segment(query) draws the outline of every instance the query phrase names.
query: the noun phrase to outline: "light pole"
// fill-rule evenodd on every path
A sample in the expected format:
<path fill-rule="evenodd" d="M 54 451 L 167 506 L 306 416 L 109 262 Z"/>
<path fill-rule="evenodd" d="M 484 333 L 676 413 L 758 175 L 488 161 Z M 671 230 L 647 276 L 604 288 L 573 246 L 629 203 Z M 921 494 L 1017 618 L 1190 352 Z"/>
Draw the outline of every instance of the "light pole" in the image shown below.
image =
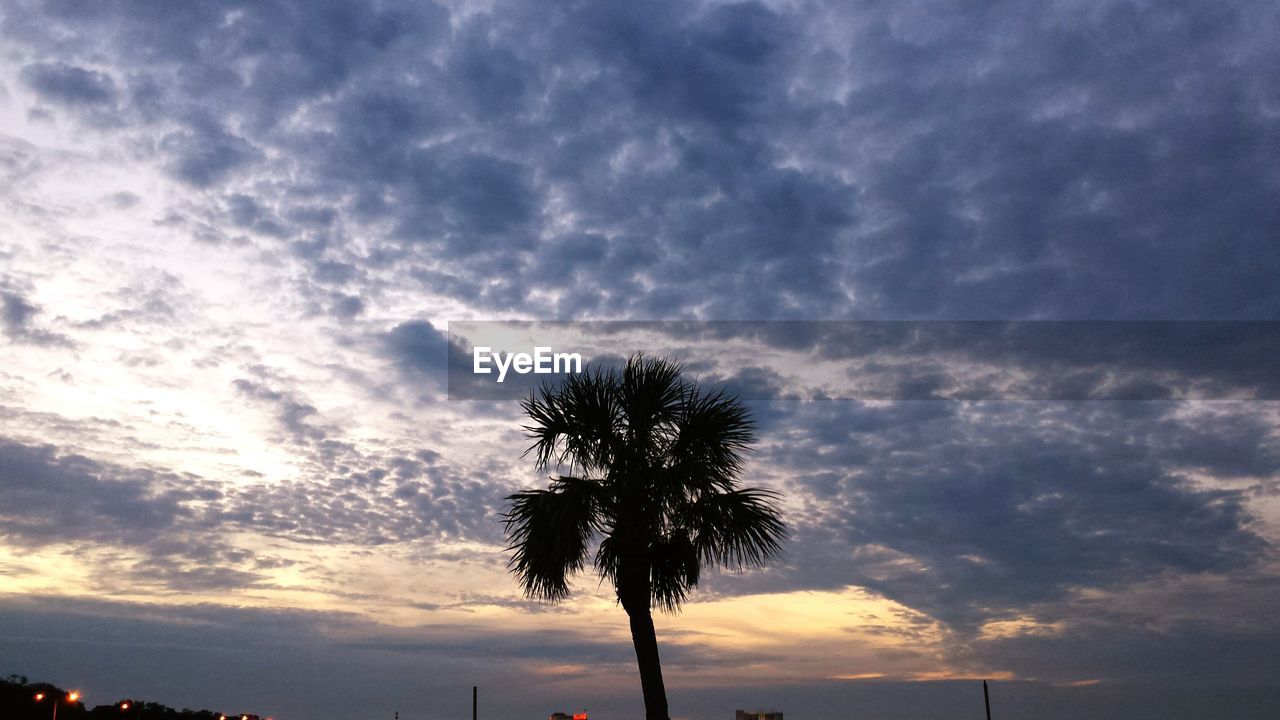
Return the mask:
<path fill-rule="evenodd" d="M 68 703 L 73 703 L 80 699 L 80 695 L 78 691 L 72 691 L 67 694 L 66 699 Z M 52 720 L 56 720 L 59 701 L 57 697 L 51 698 L 53 708 L 52 711 Z M 34 698 L 36 702 L 41 702 L 46 697 L 45 693 L 41 692 L 35 694 Z"/>

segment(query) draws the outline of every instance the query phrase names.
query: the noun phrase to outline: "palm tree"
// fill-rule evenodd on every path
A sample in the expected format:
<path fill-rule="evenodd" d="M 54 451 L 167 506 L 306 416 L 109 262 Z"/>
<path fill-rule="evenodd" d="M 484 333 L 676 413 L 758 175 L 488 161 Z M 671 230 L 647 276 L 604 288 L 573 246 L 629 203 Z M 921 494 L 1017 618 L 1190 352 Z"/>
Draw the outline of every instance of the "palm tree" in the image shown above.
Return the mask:
<path fill-rule="evenodd" d="M 669 720 L 651 607 L 675 613 L 697 584 L 704 566 L 736 570 L 763 565 L 777 554 L 786 532 L 771 491 L 736 487 L 745 453 L 755 436 L 752 418 L 736 397 L 704 392 L 682 376 L 682 368 L 673 362 L 636 355 L 620 371 L 592 369 L 568 377 L 560 387 L 543 387 L 521 403 L 532 424 L 524 426 L 538 470 L 565 471 L 552 477 L 549 488 L 523 491 L 507 497 L 512 505 L 504 517 L 512 555 L 510 566 L 527 596 L 554 602 L 568 598 L 570 578 L 585 568 L 590 554 L 596 573 L 613 584 L 619 602 L 627 613 L 640 674 L 647 720 Z"/>

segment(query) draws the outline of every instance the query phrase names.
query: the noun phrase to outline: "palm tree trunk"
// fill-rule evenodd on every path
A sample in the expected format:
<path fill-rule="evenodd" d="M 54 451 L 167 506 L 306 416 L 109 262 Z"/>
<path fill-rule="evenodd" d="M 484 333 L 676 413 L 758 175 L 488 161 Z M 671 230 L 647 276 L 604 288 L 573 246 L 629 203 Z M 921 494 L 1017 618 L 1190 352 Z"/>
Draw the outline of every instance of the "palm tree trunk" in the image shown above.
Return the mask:
<path fill-rule="evenodd" d="M 628 612 L 632 637 L 638 664 L 646 713 L 646 720 L 669 720 L 667 699 L 661 669 L 655 630 L 647 596 L 645 602 L 636 604 L 624 603 L 624 608 Z"/>

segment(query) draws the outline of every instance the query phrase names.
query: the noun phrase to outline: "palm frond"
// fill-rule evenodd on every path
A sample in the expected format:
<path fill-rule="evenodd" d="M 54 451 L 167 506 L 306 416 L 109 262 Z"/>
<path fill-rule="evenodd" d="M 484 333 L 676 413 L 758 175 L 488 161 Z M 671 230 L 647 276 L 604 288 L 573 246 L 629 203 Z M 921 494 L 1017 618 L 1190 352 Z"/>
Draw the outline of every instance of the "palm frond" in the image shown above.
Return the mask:
<path fill-rule="evenodd" d="M 584 567 L 590 542 L 598 529 L 598 486 L 593 481 L 563 476 L 553 480 L 550 489 L 522 491 L 507 497 L 512 506 L 504 516 L 505 530 L 509 540 L 508 551 L 514 551 L 509 565 L 527 596 L 552 601 L 562 600 L 569 595 L 569 579 Z"/>
<path fill-rule="evenodd" d="M 727 396 L 722 392 L 707 394 L 701 392 L 695 387 L 690 390 L 682 405 L 676 425 L 675 439 L 667 451 L 672 469 L 696 490 L 729 490 L 742 470 L 743 456 L 755 438 L 755 427 L 749 411 L 736 397 Z"/>
<path fill-rule="evenodd" d="M 762 566 L 780 553 L 782 541 L 788 533 L 779 512 L 774 506 L 777 494 L 768 490 L 745 488 L 705 494 L 688 507 L 684 526 L 694 528 L 694 543 L 703 562 L 733 570 Z"/>
<path fill-rule="evenodd" d="M 617 586 L 622 559 L 621 540 L 614 535 L 610 534 L 605 536 L 598 546 L 593 563 L 602 580 Z"/>
<path fill-rule="evenodd" d="M 660 538 L 651 543 L 649 548 L 651 595 L 654 604 L 668 612 L 676 612 L 686 599 L 688 594 L 698 583 L 700 575 L 700 565 L 698 551 L 687 532 L 680 529 L 668 536 Z"/>
<path fill-rule="evenodd" d="M 534 441 L 525 454 L 532 453 L 538 470 L 566 463 L 573 469 L 582 469 L 589 473 L 599 472 L 610 465 L 618 443 L 619 409 L 616 402 L 616 377 L 597 368 L 580 374 L 569 375 L 559 388 L 545 384 L 520 404 L 532 423 L 523 427 L 527 437 Z"/>
<path fill-rule="evenodd" d="M 682 367 L 676 362 L 662 358 L 652 358 L 638 354 L 631 357 L 623 369 L 618 387 L 618 400 L 626 420 L 628 438 L 633 444 L 633 449 L 650 449 L 652 445 L 651 439 L 655 432 L 659 434 L 676 419 L 680 410 L 684 396 L 688 391 L 687 384 L 682 377 Z"/>

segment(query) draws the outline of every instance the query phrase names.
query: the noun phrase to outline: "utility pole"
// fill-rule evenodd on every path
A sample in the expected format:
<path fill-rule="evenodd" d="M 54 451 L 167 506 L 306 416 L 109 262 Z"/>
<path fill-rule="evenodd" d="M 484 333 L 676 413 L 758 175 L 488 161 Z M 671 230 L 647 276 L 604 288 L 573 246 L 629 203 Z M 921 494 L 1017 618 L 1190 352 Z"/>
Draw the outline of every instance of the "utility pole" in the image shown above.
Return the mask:
<path fill-rule="evenodd" d="M 477 716 L 478 704 L 478 686 L 473 686 L 472 703 L 472 720 L 478 720 Z"/>
<path fill-rule="evenodd" d="M 988 687 L 987 681 L 984 678 L 983 683 L 984 700 L 986 712 L 986 719 L 991 720 L 991 712 Z"/>

